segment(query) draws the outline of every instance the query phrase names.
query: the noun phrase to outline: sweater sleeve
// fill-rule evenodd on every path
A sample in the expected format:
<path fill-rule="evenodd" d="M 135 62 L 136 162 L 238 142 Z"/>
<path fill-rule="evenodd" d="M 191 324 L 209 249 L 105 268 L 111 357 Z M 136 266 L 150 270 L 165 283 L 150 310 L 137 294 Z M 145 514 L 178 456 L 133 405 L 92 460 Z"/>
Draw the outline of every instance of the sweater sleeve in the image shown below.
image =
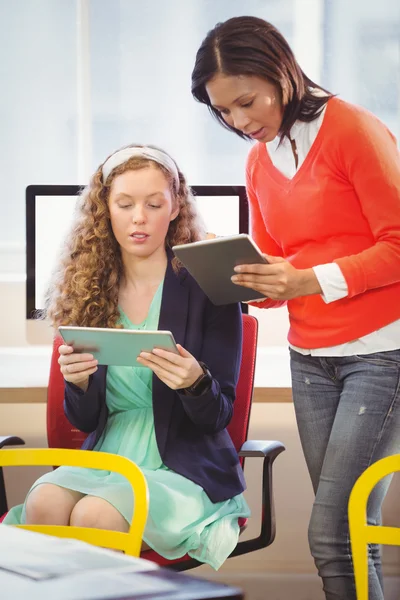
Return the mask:
<path fill-rule="evenodd" d="M 377 118 L 367 113 L 359 113 L 353 127 L 343 136 L 340 152 L 344 170 L 358 197 L 363 215 L 367 221 L 375 241 L 373 246 L 357 254 L 341 258 L 334 261 L 339 265 L 348 286 L 348 297 L 352 297 L 368 290 L 400 282 L 400 157 L 395 138 Z"/>
<path fill-rule="evenodd" d="M 259 205 L 258 199 L 251 182 L 251 178 L 249 166 L 247 166 L 246 173 L 246 191 L 249 205 L 250 231 L 251 236 L 263 253 L 273 256 L 283 257 L 283 250 L 273 239 L 268 233 L 266 229 Z M 259 300 L 247 303 L 260 308 L 275 308 L 286 305 L 286 301 L 278 301 L 267 298 L 264 300 Z"/>

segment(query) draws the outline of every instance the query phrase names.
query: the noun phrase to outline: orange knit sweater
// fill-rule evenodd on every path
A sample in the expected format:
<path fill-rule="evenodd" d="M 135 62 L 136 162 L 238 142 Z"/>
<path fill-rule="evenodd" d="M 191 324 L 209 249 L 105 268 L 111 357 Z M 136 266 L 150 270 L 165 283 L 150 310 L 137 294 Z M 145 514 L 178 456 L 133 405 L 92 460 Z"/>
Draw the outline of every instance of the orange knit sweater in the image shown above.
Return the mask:
<path fill-rule="evenodd" d="M 320 264 L 337 262 L 347 282 L 349 293 L 345 299 L 326 304 L 320 295 L 302 297 L 287 301 L 290 319 L 289 343 L 299 347 L 310 348 L 326 347 L 344 343 L 366 335 L 400 318 L 400 157 L 394 136 L 375 116 L 360 107 L 349 104 L 337 98 L 332 98 L 328 102 L 323 122 L 316 138 L 305 160 L 292 179 L 288 179 L 273 165 L 265 145 L 258 142 L 251 150 L 247 162 L 247 190 L 250 207 L 251 235 L 264 253 L 285 258 L 298 268 L 309 268 Z M 264 308 L 279 306 L 284 303 L 268 300 L 253 305 Z"/>

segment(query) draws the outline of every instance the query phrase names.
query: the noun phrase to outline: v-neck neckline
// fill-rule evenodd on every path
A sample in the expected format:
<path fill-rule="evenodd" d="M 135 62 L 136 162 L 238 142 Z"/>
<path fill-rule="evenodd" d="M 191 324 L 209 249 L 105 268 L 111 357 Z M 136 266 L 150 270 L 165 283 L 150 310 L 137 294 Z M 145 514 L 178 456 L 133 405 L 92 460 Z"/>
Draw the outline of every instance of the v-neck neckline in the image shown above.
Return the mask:
<path fill-rule="evenodd" d="M 141 323 L 137 324 L 132 322 L 129 318 L 124 311 L 120 305 L 119 309 L 122 321 L 125 321 L 125 324 L 127 324 L 129 329 L 140 330 L 146 329 L 147 322 L 151 313 L 152 309 L 154 305 L 158 300 L 160 295 L 162 295 L 162 291 L 164 283 L 164 277 L 159 284 L 154 294 L 149 307 L 148 312 L 146 316 Z"/>
<path fill-rule="evenodd" d="M 304 160 L 292 178 L 285 176 L 273 163 L 270 155 L 265 143 L 261 144 L 261 148 L 259 150 L 260 162 L 269 177 L 282 187 L 289 188 L 295 185 L 297 182 L 307 170 L 315 155 L 319 149 L 322 142 L 327 119 L 330 118 L 331 107 L 331 103 L 336 101 L 336 97 L 332 97 L 328 101 L 326 106 L 324 118 L 315 138 Z M 268 168 L 265 163 L 268 163 Z"/>

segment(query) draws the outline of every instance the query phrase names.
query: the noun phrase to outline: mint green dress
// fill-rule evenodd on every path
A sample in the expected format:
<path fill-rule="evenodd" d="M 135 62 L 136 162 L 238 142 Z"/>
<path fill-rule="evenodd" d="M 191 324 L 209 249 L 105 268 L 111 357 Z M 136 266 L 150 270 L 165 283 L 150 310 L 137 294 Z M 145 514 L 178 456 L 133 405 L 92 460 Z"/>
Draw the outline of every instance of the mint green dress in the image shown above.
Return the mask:
<path fill-rule="evenodd" d="M 190 480 L 167 468 L 163 463 L 158 450 L 155 434 L 152 404 L 152 371 L 147 368 L 115 367 L 109 366 L 107 373 L 106 400 L 109 413 L 106 429 L 93 450 L 123 455 L 132 460 L 142 469 L 148 485 L 150 502 L 148 518 L 143 539 L 148 546 L 167 559 L 179 558 L 187 553 L 194 558 L 218 569 L 236 546 L 239 534 L 238 517 L 249 517 L 250 511 L 242 494 L 223 502 L 213 503 L 202 488 Z M 113 472 L 64 466 L 44 475 L 35 482 L 30 491 L 42 483 L 50 483 L 88 495 L 102 498 L 115 507 L 129 524 L 131 519 L 134 499 L 131 487 L 125 478 Z M 139 325 L 133 325 L 121 309 L 121 321 L 124 328 L 154 330 L 158 328 L 163 283 L 161 283 L 152 301 L 147 318 Z M 25 504 L 11 508 L 4 521 L 7 525 L 25 523 Z"/>

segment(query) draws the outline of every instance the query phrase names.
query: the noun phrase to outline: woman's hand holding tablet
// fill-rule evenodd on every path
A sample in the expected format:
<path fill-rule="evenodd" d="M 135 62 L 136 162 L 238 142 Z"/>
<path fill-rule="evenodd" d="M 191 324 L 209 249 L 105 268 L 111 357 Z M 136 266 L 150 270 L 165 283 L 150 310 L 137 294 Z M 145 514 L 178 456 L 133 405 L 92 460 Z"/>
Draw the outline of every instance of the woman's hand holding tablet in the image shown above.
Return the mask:
<path fill-rule="evenodd" d="M 215 305 L 227 304 L 237 302 L 243 302 L 263 298 L 266 296 L 258 291 L 234 284 L 231 279 L 235 273 L 234 268 L 239 265 L 250 264 L 267 264 L 267 260 L 251 238 L 246 234 L 233 235 L 235 236 L 218 237 L 188 244 L 175 246 L 171 249 L 195 279 L 204 292 Z"/>

